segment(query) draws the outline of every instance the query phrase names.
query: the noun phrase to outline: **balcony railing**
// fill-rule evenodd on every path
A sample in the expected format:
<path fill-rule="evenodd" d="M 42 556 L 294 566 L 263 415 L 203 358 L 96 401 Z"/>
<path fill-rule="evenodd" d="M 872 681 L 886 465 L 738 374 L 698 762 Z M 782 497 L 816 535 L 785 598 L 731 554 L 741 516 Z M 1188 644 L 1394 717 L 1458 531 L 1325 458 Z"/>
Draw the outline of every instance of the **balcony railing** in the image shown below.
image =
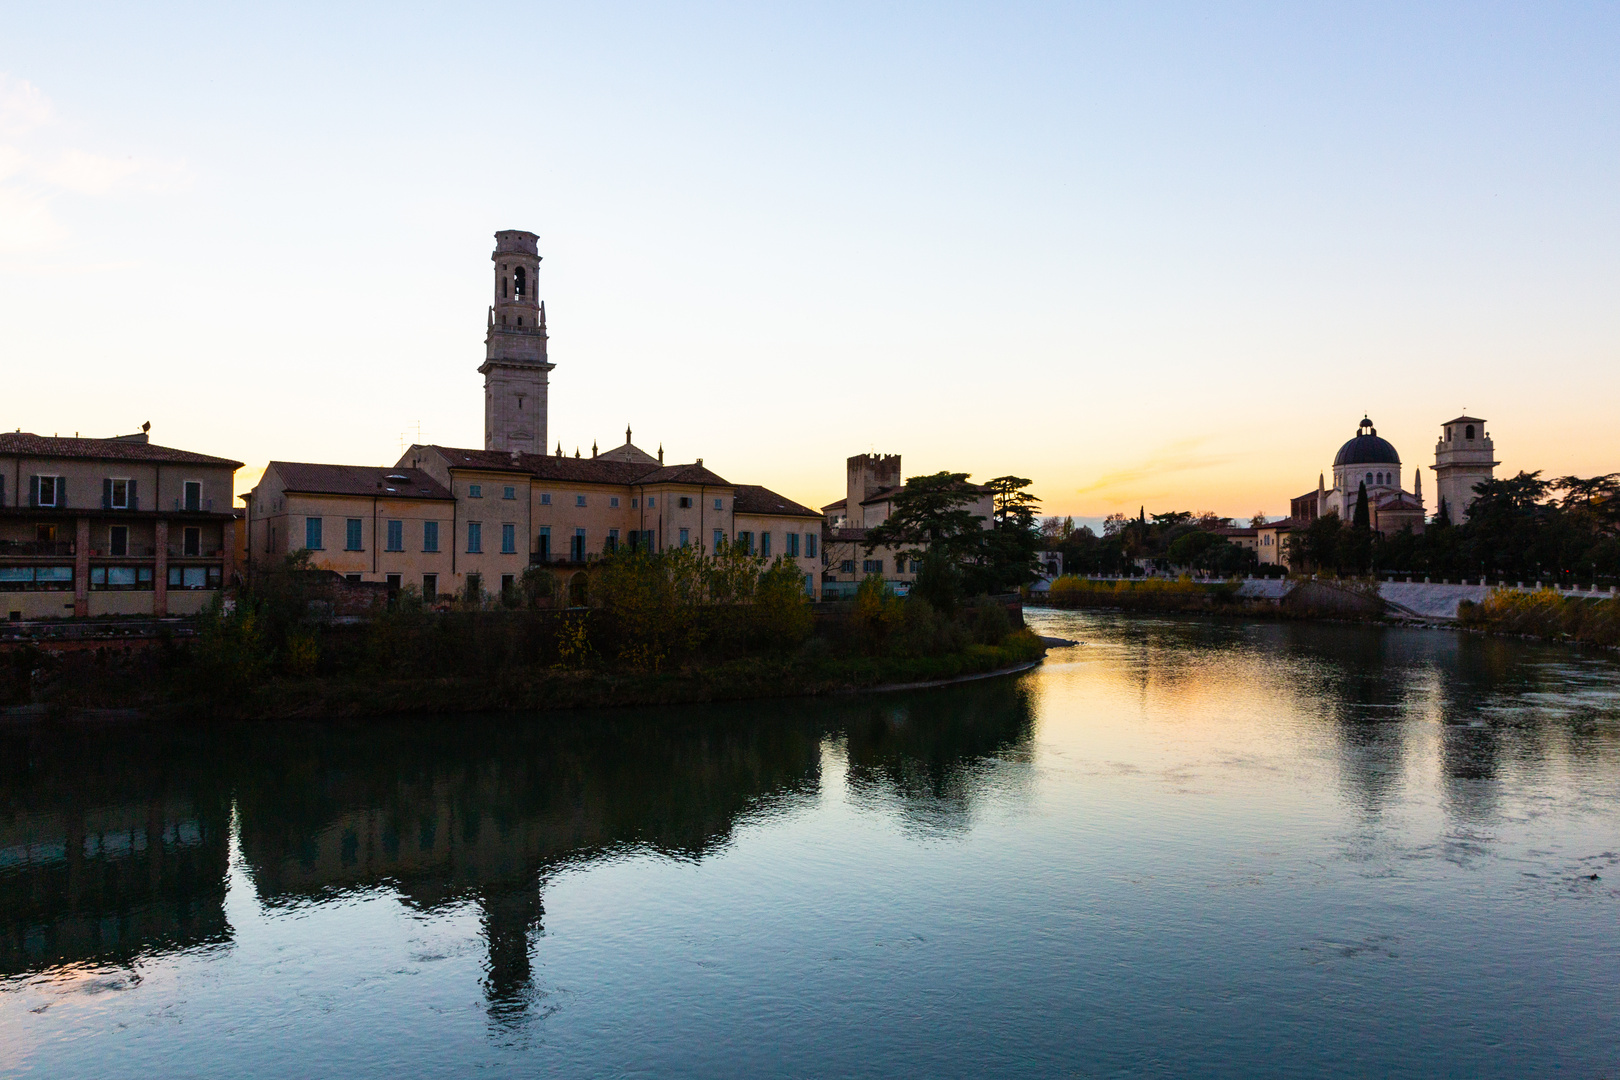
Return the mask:
<path fill-rule="evenodd" d="M 0 555 L 27 556 L 73 556 L 75 545 L 73 541 L 11 540 L 0 540 Z"/>

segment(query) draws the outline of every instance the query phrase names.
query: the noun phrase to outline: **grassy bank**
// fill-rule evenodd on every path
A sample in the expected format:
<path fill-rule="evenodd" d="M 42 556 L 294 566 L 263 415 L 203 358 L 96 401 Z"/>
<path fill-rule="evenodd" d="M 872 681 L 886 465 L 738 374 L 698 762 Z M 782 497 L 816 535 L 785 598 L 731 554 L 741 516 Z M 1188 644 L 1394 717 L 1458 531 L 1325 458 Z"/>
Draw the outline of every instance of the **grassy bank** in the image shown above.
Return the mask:
<path fill-rule="evenodd" d="M 1620 648 L 1620 600 L 1598 600 L 1567 597 L 1550 588 L 1531 593 L 1503 590 L 1492 591 L 1482 603 L 1463 601 L 1458 612 L 1458 625 L 1492 634 L 1529 636 L 1550 640 L 1562 640 Z"/>
<path fill-rule="evenodd" d="M 890 685 L 943 680 L 1013 668 L 1041 658 L 1045 648 L 1037 635 L 1024 629 L 1006 635 L 998 645 L 971 643 L 949 654 L 918 656 L 836 656 L 814 645 L 790 655 L 742 657 L 716 663 L 653 671 L 593 665 L 574 667 L 503 664 L 491 673 L 411 677 L 351 669 L 301 675 L 273 674 L 247 685 L 230 686 L 201 679 L 183 661 L 166 671 L 160 657 L 119 662 L 85 658 L 72 669 L 59 671 L 41 700 L 55 710 L 130 709 L 165 718 L 240 720 L 465 712 L 514 712 L 589 707 L 674 704 L 846 693 Z M 130 663 L 146 665 L 144 673 Z"/>

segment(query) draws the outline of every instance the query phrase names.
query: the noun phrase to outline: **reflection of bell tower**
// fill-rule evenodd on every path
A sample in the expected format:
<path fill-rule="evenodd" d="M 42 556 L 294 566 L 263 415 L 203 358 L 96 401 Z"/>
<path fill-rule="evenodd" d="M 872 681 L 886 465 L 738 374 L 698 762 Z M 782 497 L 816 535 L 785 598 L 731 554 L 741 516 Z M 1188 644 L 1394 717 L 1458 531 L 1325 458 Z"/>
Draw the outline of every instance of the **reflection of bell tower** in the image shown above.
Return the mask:
<path fill-rule="evenodd" d="M 530 934 L 540 926 L 543 914 L 539 885 L 531 878 L 506 889 L 486 891 L 480 898 L 488 952 L 485 992 L 491 1017 L 499 1019 L 521 1016 L 527 1007 L 531 989 Z"/>
<path fill-rule="evenodd" d="M 494 264 L 494 304 L 489 308 L 485 363 L 477 370 L 485 376 L 486 449 L 535 453 L 542 453 L 546 444 L 548 373 L 554 366 L 547 361 L 547 338 L 544 308 L 536 298 L 539 261 L 536 234 L 518 230 L 496 232 L 497 246 L 491 257 Z"/>

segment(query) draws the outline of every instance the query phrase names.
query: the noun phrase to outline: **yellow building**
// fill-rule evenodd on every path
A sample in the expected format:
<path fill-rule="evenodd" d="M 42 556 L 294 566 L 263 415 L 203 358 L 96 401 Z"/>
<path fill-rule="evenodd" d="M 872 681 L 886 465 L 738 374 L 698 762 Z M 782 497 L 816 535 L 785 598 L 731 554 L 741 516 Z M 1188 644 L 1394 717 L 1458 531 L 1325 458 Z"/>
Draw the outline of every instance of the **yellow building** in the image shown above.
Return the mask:
<path fill-rule="evenodd" d="M 207 608 L 233 576 L 236 546 L 232 496 L 234 472 L 241 462 L 151 444 L 145 428 L 138 434 L 112 438 L 46 437 L 20 432 L 0 434 L 0 609 L 9 620 L 126 615 L 162 616 L 195 614 Z"/>
<path fill-rule="evenodd" d="M 384 582 L 393 590 L 409 585 L 418 588 L 430 602 L 442 590 L 455 591 L 455 500 L 445 487 L 420 469 L 272 461 L 255 487 L 244 497 L 247 558 L 261 565 L 281 559 L 293 551 L 310 550 L 315 565 L 341 574 L 352 581 Z"/>

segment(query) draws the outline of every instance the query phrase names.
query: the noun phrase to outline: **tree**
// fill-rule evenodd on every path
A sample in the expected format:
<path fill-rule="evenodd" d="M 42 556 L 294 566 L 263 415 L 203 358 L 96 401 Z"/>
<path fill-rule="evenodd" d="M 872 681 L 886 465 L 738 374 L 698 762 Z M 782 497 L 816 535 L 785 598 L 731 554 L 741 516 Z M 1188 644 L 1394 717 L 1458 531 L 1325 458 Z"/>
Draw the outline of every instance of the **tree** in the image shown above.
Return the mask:
<path fill-rule="evenodd" d="M 1266 525 L 1268 521 L 1266 514 L 1262 511 L 1256 511 L 1251 517 L 1249 524 L 1250 528 L 1257 528 Z"/>
<path fill-rule="evenodd" d="M 1036 580 L 1040 572 L 1038 554 L 1042 546 L 1036 515 L 1039 498 L 1029 493 L 1030 479 L 1002 475 L 987 482 L 992 495 L 993 527 L 985 542 L 983 585 L 986 591 L 999 591 L 1026 585 Z"/>
<path fill-rule="evenodd" d="M 882 524 L 867 530 L 863 546 L 868 554 L 879 546 L 892 548 L 898 557 L 922 558 L 932 553 L 956 566 L 980 565 L 985 561 L 987 542 L 982 518 L 968 509 L 982 497 L 980 491 L 967 482 L 968 473 L 943 472 L 910 478 L 892 500 L 890 517 Z"/>

